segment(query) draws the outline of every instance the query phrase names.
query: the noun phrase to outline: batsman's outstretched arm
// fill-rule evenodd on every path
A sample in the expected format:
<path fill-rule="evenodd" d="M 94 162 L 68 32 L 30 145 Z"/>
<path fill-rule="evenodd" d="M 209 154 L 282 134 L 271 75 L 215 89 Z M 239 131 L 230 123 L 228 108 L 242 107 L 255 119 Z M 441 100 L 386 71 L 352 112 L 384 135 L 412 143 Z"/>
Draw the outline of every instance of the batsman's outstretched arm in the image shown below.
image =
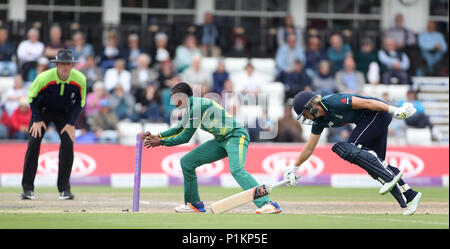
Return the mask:
<path fill-rule="evenodd" d="M 311 133 L 311 134 L 303 150 L 301 151 L 299 156 L 295 164 L 296 167 L 298 167 L 302 164 L 311 156 L 315 149 L 315 148 L 317 145 L 321 135 L 320 134 L 318 135 Z"/>
<path fill-rule="evenodd" d="M 320 134 L 314 134 L 312 132 L 306 144 L 304 149 L 301 151 L 299 156 L 295 164 L 286 168 L 284 172 L 284 176 L 285 180 L 289 180 L 289 183 L 286 184 L 290 186 L 295 186 L 297 183 L 299 178 L 296 174 L 297 171 L 300 166 L 301 165 L 312 155 L 317 145 L 320 138 Z"/>
<path fill-rule="evenodd" d="M 395 118 L 400 119 L 404 119 L 408 118 L 413 115 L 416 111 L 416 110 L 411 103 L 405 103 L 400 107 L 393 106 L 389 105 L 377 100 L 371 99 L 366 99 L 353 96 L 352 99 L 352 109 L 366 109 L 376 111 L 384 111 L 389 113 L 393 115 Z"/>

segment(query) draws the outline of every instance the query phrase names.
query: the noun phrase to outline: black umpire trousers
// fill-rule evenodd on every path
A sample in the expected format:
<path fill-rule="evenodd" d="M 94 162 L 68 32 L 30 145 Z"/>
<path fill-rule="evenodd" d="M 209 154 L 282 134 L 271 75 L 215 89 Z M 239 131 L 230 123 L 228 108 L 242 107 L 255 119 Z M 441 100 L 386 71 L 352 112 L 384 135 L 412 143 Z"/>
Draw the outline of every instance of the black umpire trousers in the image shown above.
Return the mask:
<path fill-rule="evenodd" d="M 47 113 L 43 112 L 41 115 L 43 120 L 47 127 L 52 122 L 54 123 L 60 137 L 61 143 L 59 149 L 59 159 L 57 185 L 59 192 L 66 191 L 70 191 L 70 186 L 69 181 L 73 164 L 74 156 L 73 143 L 66 131 L 61 135 L 60 132 L 68 122 L 70 113 Z M 40 151 L 41 142 L 45 132 L 42 128 L 41 137 L 35 138 L 30 135 L 29 138 L 27 150 L 25 156 L 22 183 L 22 187 L 24 191 L 34 191 L 34 182 L 38 166 L 38 159 Z M 34 121 L 30 121 L 30 128 L 33 122 Z"/>

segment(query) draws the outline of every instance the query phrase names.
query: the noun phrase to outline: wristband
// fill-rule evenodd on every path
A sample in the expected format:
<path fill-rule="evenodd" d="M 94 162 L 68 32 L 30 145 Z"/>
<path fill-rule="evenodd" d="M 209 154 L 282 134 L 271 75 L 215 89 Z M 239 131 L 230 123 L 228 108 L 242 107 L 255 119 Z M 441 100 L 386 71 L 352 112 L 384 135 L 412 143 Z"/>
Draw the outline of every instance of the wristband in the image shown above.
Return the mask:
<path fill-rule="evenodd" d="M 393 114 L 394 114 L 395 111 L 397 108 L 398 107 L 390 106 L 388 108 L 388 113 Z"/>
<path fill-rule="evenodd" d="M 164 140 L 162 139 L 160 139 L 159 144 L 163 146 L 164 144 Z"/>

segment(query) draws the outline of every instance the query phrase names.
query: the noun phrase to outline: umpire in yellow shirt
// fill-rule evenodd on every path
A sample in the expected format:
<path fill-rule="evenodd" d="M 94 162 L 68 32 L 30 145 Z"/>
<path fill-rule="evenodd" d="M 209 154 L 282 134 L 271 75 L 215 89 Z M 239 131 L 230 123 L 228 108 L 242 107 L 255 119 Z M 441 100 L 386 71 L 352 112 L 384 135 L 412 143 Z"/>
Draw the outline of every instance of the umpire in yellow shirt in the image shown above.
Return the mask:
<path fill-rule="evenodd" d="M 28 101 L 31 107 L 32 115 L 29 131 L 30 135 L 27 150 L 25 156 L 24 167 L 22 181 L 23 194 L 21 196 L 22 199 L 35 199 L 34 190 L 34 181 L 38 165 L 38 160 L 42 138 L 49 123 L 53 122 L 59 134 L 61 142 L 59 150 L 59 164 L 57 185 L 61 200 L 74 199 L 74 195 L 70 191 L 70 185 L 69 181 L 71 173 L 74 157 L 75 123 L 80 112 L 85 105 L 86 89 L 86 78 L 80 71 L 73 69 L 74 59 L 70 50 L 60 50 L 54 60 L 56 67 L 45 71 L 38 75 L 31 85 L 28 94 Z"/>

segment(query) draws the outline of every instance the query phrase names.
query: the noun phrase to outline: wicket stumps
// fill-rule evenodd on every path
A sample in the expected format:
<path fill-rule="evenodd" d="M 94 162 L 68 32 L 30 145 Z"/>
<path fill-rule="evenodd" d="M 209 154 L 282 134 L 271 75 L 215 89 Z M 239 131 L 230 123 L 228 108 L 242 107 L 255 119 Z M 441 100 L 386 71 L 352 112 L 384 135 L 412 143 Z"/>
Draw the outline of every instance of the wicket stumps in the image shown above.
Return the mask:
<path fill-rule="evenodd" d="M 134 181 L 133 202 L 132 212 L 137 212 L 139 211 L 140 193 L 141 172 L 142 151 L 143 144 L 142 137 L 142 133 L 138 133 L 137 135 L 136 142 L 135 164 L 134 175 Z"/>

